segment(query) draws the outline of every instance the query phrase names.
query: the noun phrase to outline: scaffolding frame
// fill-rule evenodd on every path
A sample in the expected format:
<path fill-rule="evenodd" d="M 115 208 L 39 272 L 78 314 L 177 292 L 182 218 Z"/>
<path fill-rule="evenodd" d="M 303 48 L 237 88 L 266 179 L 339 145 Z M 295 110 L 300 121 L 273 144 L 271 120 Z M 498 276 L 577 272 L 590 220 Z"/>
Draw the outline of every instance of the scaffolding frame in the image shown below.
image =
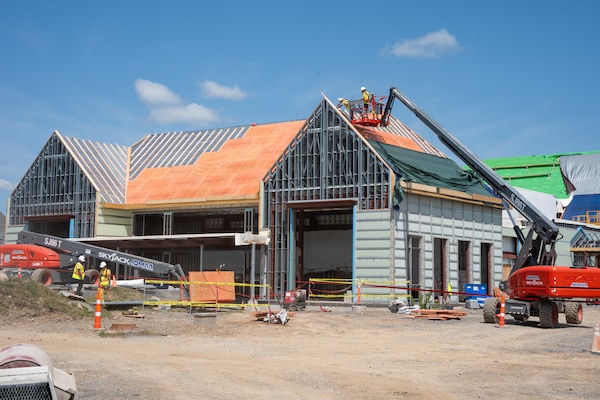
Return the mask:
<path fill-rule="evenodd" d="M 392 185 L 393 173 L 380 157 L 333 104 L 324 98 L 305 124 L 264 179 L 263 209 L 267 211 L 262 220 L 271 231 L 272 240 L 268 259 L 266 283 L 272 287 L 275 293 L 283 293 L 295 277 L 288 277 L 288 266 L 291 262 L 289 238 L 294 236 L 294 221 L 290 221 L 290 203 L 305 202 L 309 208 L 311 202 L 326 201 L 352 200 L 358 210 L 390 209 L 391 205 Z"/>

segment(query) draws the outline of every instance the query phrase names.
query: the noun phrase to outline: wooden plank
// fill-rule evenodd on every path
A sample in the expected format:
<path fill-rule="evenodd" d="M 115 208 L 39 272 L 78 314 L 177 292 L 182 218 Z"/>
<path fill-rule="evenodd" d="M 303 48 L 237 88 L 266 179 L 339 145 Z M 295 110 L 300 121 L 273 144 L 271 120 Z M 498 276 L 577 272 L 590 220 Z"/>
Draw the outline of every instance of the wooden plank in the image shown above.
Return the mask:
<path fill-rule="evenodd" d="M 427 309 L 423 310 L 411 310 L 411 316 L 415 318 L 423 319 L 436 320 L 459 320 L 468 313 L 462 311 L 452 310 L 436 310 Z"/>

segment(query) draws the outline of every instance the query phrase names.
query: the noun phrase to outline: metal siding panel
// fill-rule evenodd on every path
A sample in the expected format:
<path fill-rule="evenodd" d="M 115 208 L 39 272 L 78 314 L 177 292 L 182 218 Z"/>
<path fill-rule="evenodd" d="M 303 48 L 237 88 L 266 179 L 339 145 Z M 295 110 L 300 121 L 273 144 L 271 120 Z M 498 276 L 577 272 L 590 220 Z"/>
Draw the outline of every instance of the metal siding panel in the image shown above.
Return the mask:
<path fill-rule="evenodd" d="M 418 219 L 419 219 L 419 223 L 422 225 L 426 225 L 433 224 L 434 222 L 434 217 L 433 217 L 429 215 L 420 215 Z"/>
<path fill-rule="evenodd" d="M 446 219 L 453 219 L 453 212 L 454 208 L 453 204 L 456 202 L 449 201 L 444 204 L 443 203 L 442 212 L 442 217 Z"/>
<path fill-rule="evenodd" d="M 390 231 L 389 210 L 383 210 L 381 211 L 357 212 L 357 216 L 355 225 L 356 233 L 355 251 L 356 257 L 355 273 L 357 278 L 369 278 L 390 279 Z"/>
<path fill-rule="evenodd" d="M 387 246 L 380 241 L 378 242 L 370 242 L 369 245 L 365 244 L 357 245 L 356 248 L 357 251 L 360 251 L 360 258 L 369 258 L 369 257 L 373 258 L 384 259 L 389 260 L 390 253 L 389 240 Z"/>
<path fill-rule="evenodd" d="M 462 203 L 458 203 L 459 206 L 455 207 L 453 207 L 453 218 L 457 220 L 461 220 L 464 218 L 463 213 L 463 205 Z"/>
<path fill-rule="evenodd" d="M 381 268 L 382 266 L 382 259 L 380 258 L 357 257 L 357 262 L 360 262 L 360 268 L 357 268 L 357 272 L 360 271 L 364 271 L 368 269 L 375 268 Z M 386 267 L 387 273 L 386 277 L 389 276 L 389 269 L 387 268 Z"/>
<path fill-rule="evenodd" d="M 448 226 L 446 225 L 442 227 L 442 235 L 447 238 L 453 238 L 454 236 L 454 230 L 452 226 Z"/>
<path fill-rule="evenodd" d="M 418 223 L 408 223 L 408 231 L 412 233 L 416 233 L 420 234 L 421 232 L 421 228 L 420 230 L 421 225 Z"/>
<path fill-rule="evenodd" d="M 422 218 L 428 218 L 415 213 L 416 214 L 409 214 L 407 219 L 408 219 L 409 222 L 420 222 L 424 219 Z"/>
<path fill-rule="evenodd" d="M 383 225 L 381 221 L 370 221 L 358 222 L 357 220 L 357 224 L 359 224 L 361 229 L 362 230 L 356 234 L 361 235 L 363 231 L 376 232 L 388 232 L 389 234 L 389 222 L 385 220 L 385 226 Z"/>
<path fill-rule="evenodd" d="M 421 196 L 417 196 L 411 195 L 412 196 L 407 196 L 407 211 L 410 215 L 415 214 L 413 215 L 418 215 L 420 212 L 420 208 L 419 197 Z"/>
<path fill-rule="evenodd" d="M 359 233 L 357 233 L 356 238 L 362 240 L 360 241 L 377 240 L 385 240 L 389 239 L 389 229 L 386 231 L 362 231 Z"/>

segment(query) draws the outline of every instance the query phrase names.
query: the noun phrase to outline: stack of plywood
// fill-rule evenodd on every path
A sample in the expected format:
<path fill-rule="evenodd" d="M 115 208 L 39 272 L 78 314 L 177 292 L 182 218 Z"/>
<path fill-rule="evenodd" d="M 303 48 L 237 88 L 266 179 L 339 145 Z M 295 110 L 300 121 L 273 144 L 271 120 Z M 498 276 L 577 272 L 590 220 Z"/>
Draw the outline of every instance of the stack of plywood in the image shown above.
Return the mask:
<path fill-rule="evenodd" d="M 429 309 L 421 309 L 417 310 L 412 310 L 409 318 L 414 318 L 434 320 L 459 320 L 467 314 L 467 312 L 455 310 Z"/>

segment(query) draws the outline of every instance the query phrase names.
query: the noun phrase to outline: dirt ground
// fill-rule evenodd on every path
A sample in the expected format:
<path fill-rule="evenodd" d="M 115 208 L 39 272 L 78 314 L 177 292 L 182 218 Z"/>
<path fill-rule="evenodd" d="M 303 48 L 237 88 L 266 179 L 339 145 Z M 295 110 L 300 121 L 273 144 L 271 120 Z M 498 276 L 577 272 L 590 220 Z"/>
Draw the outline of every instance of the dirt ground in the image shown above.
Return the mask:
<path fill-rule="evenodd" d="M 341 308 L 326 313 L 316 307 L 295 313 L 286 325 L 266 323 L 253 317 L 249 311 L 220 311 L 215 319 L 195 320 L 187 309 L 158 310 L 146 307 L 143 320 L 125 317 L 120 310 L 102 314 L 101 329 L 94 329 L 94 319 L 58 321 L 54 318 L 30 318 L 26 320 L 0 320 L 0 348 L 17 343 L 28 343 L 39 347 L 49 354 L 56 368 L 74 372 L 80 398 L 90 400 L 123 399 L 226 399 L 259 398 L 263 400 L 305 399 L 597 399 L 600 395 L 600 356 L 591 352 L 596 321 L 600 321 L 600 307 L 584 305 L 584 320 L 581 326 L 567 326 L 561 313 L 558 329 L 540 329 L 533 322 L 518 323 L 508 316 L 505 327 L 482 323 L 482 310 L 464 310 L 469 313 L 460 320 L 444 321 L 414 319 L 379 308 L 367 308 L 363 313 Z M 136 324 L 136 329 L 113 334 L 109 328 L 115 324 Z"/>

